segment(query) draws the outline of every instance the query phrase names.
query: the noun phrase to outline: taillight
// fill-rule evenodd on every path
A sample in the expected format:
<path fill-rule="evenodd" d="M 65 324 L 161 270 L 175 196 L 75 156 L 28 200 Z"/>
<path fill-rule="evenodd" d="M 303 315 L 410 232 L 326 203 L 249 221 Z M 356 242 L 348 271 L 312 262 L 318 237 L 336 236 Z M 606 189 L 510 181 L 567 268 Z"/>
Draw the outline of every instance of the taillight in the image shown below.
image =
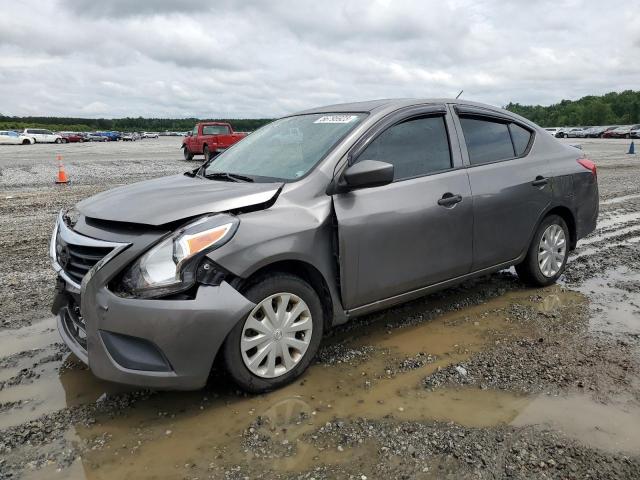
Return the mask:
<path fill-rule="evenodd" d="M 596 164 L 592 161 L 585 158 L 579 158 L 581 159 L 577 159 L 577 162 L 592 173 L 594 177 L 597 177 L 597 169 Z"/>

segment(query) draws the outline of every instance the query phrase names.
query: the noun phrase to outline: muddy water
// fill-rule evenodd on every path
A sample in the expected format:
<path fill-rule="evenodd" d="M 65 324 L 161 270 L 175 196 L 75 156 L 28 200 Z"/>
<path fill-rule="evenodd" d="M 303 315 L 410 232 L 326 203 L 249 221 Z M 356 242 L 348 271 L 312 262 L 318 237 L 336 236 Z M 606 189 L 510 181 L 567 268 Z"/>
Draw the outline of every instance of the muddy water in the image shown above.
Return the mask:
<path fill-rule="evenodd" d="M 564 305 L 585 302 L 581 295 L 555 287 L 546 290 L 542 299 L 532 304 L 530 292 L 522 290 L 508 293 L 487 303 L 443 314 L 419 325 L 391 330 L 379 322 L 351 334 L 350 346 L 375 345 L 376 350 L 370 359 L 359 364 L 315 365 L 295 384 L 267 395 L 241 396 L 223 381 L 204 392 L 158 394 L 130 409 L 125 415 L 115 418 L 98 418 L 98 423 L 90 427 L 75 426 L 71 439 L 79 444 L 94 442 L 96 438 L 108 438 L 105 448 L 90 451 L 63 472 L 65 478 L 93 479 L 132 478 L 163 478 L 181 475 L 194 477 L 220 474 L 236 465 L 243 465 L 255 473 L 304 471 L 317 465 L 329 465 L 366 458 L 372 445 L 363 445 L 342 455 L 313 446 L 307 436 L 328 421 L 338 418 L 348 419 L 363 416 L 369 419 L 393 418 L 399 420 L 454 422 L 471 427 L 487 427 L 503 424 L 523 425 L 546 424 L 582 441 L 587 441 L 597 447 L 613 445 L 616 450 L 640 452 L 640 442 L 630 420 L 638 417 L 638 410 L 624 410 L 624 405 L 601 406 L 581 397 L 552 398 L 524 396 L 507 392 L 472 388 L 425 390 L 420 381 L 436 369 L 462 361 L 491 343 L 527 334 L 527 327 L 509 318 L 508 307 L 513 304 L 532 305 L 545 312 L 552 312 Z M 70 370 L 57 377 L 57 385 L 47 386 L 55 404 L 94 401 L 106 388 L 84 370 Z M 262 436 L 285 453 L 272 458 L 248 449 L 245 440 L 255 433 Z M 396 368 L 400 361 L 420 353 L 431 355 L 431 361 L 421 367 L 405 371 Z M 56 477 L 54 469 L 46 468 L 31 474 L 28 478 Z M 596 419 L 609 418 L 605 428 Z"/>

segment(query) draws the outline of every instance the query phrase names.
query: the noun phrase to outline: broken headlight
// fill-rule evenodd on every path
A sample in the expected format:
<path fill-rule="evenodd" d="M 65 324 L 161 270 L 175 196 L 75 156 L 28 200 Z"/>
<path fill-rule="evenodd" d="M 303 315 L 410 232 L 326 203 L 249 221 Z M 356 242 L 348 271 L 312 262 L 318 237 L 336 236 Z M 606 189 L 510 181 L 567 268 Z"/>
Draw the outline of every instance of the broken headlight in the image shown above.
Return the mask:
<path fill-rule="evenodd" d="M 125 273 L 121 282 L 124 291 L 138 297 L 147 298 L 179 292 L 188 289 L 195 283 L 197 267 L 206 253 L 219 247 L 229 241 L 234 235 L 239 223 L 237 217 L 227 214 L 219 214 L 201 218 L 181 228 L 152 248 L 138 259 Z"/>

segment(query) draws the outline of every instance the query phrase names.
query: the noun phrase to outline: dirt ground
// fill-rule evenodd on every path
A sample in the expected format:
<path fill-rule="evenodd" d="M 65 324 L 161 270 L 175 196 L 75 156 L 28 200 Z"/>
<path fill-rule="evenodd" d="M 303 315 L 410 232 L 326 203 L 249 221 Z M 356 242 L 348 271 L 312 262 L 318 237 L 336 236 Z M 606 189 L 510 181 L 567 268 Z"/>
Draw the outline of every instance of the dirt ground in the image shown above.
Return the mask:
<path fill-rule="evenodd" d="M 73 357 L 59 339 L 49 308 L 54 278 L 46 252 L 56 211 L 98 191 L 121 184 L 195 168 L 197 162 L 182 162 L 177 137 L 126 143 L 16 146 L 0 149 L 0 479 L 303 478 L 511 478 L 640 479 L 640 162 L 640 155 L 626 155 L 628 140 L 575 140 L 598 165 L 601 200 L 598 230 L 580 242 L 559 285 L 541 289 L 525 289 L 510 270 L 470 282 L 402 306 L 356 320 L 336 329 L 325 339 L 317 361 L 297 383 L 270 394 L 250 396 L 238 392 L 221 371 L 214 371 L 207 389 L 190 393 L 138 391 L 99 381 Z M 73 183 L 63 186 L 53 185 L 56 153 L 61 155 Z"/>

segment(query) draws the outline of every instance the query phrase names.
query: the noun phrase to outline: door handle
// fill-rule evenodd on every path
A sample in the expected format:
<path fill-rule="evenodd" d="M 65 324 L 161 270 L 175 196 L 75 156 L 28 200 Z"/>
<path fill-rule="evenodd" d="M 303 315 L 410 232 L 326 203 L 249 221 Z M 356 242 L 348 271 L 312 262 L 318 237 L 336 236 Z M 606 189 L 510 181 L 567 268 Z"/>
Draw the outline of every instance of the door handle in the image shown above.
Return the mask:
<path fill-rule="evenodd" d="M 537 176 L 535 180 L 532 182 L 532 186 L 538 187 L 541 186 L 548 184 L 549 180 L 546 178 L 542 176 Z"/>
<path fill-rule="evenodd" d="M 455 195 L 449 192 L 447 192 L 437 201 L 438 205 L 444 206 L 445 207 L 449 207 L 454 205 L 462 201 L 462 196 L 458 194 Z"/>

